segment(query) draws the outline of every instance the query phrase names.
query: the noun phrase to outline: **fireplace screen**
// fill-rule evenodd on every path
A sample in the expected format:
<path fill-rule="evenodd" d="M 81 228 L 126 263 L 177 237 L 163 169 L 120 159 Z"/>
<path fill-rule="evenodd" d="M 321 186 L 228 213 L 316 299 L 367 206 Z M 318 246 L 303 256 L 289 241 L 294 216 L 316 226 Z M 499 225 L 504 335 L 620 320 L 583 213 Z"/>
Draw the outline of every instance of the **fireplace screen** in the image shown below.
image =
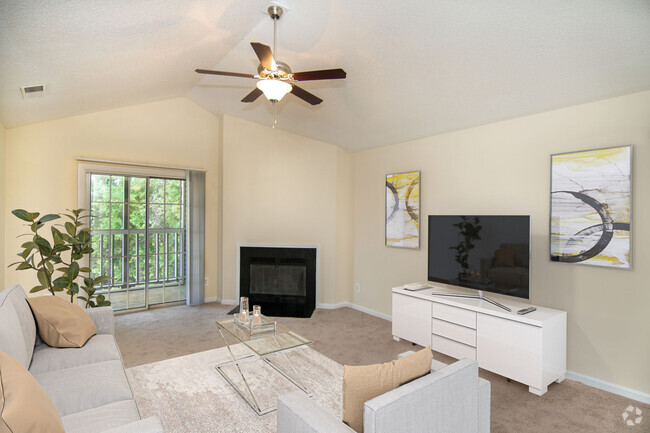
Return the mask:
<path fill-rule="evenodd" d="M 261 306 L 263 315 L 290 317 L 310 317 L 315 309 L 316 301 L 316 248 L 300 247 L 264 247 L 242 246 L 240 252 L 240 296 L 248 297 L 251 304 Z"/>
<path fill-rule="evenodd" d="M 250 264 L 250 294 L 279 295 L 302 296 L 306 296 L 306 277 L 307 269 L 306 265 L 290 265 Z"/>

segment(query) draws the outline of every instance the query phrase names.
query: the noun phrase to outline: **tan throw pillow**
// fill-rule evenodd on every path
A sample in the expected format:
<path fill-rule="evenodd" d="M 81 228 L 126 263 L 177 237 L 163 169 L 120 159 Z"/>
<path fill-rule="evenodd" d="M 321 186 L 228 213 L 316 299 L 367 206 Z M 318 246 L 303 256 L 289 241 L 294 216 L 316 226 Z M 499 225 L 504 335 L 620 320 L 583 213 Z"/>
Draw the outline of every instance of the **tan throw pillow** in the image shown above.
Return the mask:
<path fill-rule="evenodd" d="M 425 375 L 431 371 L 432 352 L 429 346 L 411 355 L 387 363 L 364 366 L 345 366 L 343 382 L 343 422 L 358 433 L 363 433 L 363 410 L 365 402 L 396 388 L 401 385 Z"/>
<path fill-rule="evenodd" d="M 0 350 L 0 408 L 2 408 L 2 418 L 0 424 L 0 432 L 23 433 L 65 433 L 60 415 L 54 404 L 45 391 L 31 374 L 18 361 Z"/>
<path fill-rule="evenodd" d="M 37 322 L 39 335 L 46 344 L 53 347 L 72 347 L 79 348 L 83 346 L 89 338 L 96 334 L 97 330 L 95 324 L 86 312 L 80 307 L 55 296 L 42 296 L 27 299 Z"/>
<path fill-rule="evenodd" d="M 495 258 L 494 267 L 515 267 L 515 248 L 505 247 L 500 249 L 495 252 Z"/>

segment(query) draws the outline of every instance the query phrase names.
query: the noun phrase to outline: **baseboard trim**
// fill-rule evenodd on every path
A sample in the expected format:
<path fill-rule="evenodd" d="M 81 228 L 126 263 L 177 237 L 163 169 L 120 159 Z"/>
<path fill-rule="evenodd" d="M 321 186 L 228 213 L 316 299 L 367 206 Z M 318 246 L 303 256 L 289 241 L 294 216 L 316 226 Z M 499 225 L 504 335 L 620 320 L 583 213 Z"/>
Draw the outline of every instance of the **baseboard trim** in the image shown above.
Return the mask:
<path fill-rule="evenodd" d="M 567 371 L 566 378 L 577 381 L 589 386 L 616 394 L 637 401 L 647 404 L 650 404 L 650 394 L 604 381 L 596 378 L 571 371 Z"/>
<path fill-rule="evenodd" d="M 319 309 L 336 309 L 348 306 L 350 304 L 347 302 L 341 302 L 343 303 L 333 304 L 325 304 L 321 303 L 317 304 L 316 308 Z"/>
<path fill-rule="evenodd" d="M 223 305 L 235 305 L 238 303 L 234 300 L 224 300 L 220 298 L 216 297 L 211 297 L 209 298 L 205 298 L 204 303 L 219 303 Z"/>
<path fill-rule="evenodd" d="M 235 300 L 221 299 L 216 302 L 220 302 L 223 305 L 238 305 L 238 302 Z"/>
<path fill-rule="evenodd" d="M 357 305 L 350 302 L 343 302 L 335 304 L 319 304 L 316 308 L 327 309 L 336 309 L 340 308 L 345 307 L 351 308 L 356 310 L 385 320 L 392 321 L 392 316 L 374 310 L 369 308 Z"/>

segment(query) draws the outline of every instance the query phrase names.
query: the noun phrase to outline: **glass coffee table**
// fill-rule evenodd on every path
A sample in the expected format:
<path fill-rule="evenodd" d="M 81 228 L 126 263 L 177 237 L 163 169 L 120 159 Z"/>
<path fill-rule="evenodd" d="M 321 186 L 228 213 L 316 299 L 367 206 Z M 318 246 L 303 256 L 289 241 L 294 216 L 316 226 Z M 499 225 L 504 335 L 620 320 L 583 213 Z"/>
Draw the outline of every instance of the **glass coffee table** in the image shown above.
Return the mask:
<path fill-rule="evenodd" d="M 261 408 L 250 384 L 241 368 L 241 364 L 251 362 L 263 362 L 271 367 L 294 385 L 309 395 L 310 393 L 303 384 L 298 373 L 291 360 L 289 353 L 294 349 L 310 345 L 311 341 L 297 334 L 279 323 L 275 323 L 275 330 L 253 335 L 242 328 L 231 319 L 216 322 L 218 330 L 228 349 L 230 361 L 218 364 L 216 369 L 247 403 L 255 410 L 258 415 L 263 415 L 276 410 L 277 405 L 266 408 Z M 235 378 L 228 375 L 226 371 L 228 367 L 236 366 L 236 372 L 244 386 L 238 386 Z M 236 357 L 233 351 L 233 346 L 240 344 L 248 349 L 244 356 Z M 278 363 L 274 362 L 275 355 L 281 356 L 286 359 L 288 368 L 281 367 Z M 273 322 L 262 315 L 262 320 L 266 323 Z"/>

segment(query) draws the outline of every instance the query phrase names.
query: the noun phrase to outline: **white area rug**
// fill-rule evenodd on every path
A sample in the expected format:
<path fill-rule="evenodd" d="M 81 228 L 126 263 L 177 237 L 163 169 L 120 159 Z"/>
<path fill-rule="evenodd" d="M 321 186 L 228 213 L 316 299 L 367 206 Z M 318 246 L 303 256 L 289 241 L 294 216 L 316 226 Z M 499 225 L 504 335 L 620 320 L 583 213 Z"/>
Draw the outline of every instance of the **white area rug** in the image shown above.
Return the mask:
<path fill-rule="evenodd" d="M 226 381 L 214 367 L 218 364 L 231 360 L 226 347 L 126 369 L 127 375 L 142 417 L 158 416 L 166 432 L 174 433 L 191 432 L 195 433 L 208 432 L 246 433 L 253 432 L 276 432 L 276 411 L 260 417 Z M 341 365 L 308 347 L 304 347 L 287 353 L 290 359 L 316 403 L 336 416 L 341 417 L 341 392 L 343 369 Z M 261 360 L 240 365 L 261 407 L 274 405 L 277 396 L 299 389 Z M 275 362 L 285 368 L 290 368 L 284 355 L 276 355 Z M 228 367 L 226 373 L 232 378 L 239 378 L 235 367 Z M 241 348 L 234 347 L 236 355 L 244 353 Z"/>

